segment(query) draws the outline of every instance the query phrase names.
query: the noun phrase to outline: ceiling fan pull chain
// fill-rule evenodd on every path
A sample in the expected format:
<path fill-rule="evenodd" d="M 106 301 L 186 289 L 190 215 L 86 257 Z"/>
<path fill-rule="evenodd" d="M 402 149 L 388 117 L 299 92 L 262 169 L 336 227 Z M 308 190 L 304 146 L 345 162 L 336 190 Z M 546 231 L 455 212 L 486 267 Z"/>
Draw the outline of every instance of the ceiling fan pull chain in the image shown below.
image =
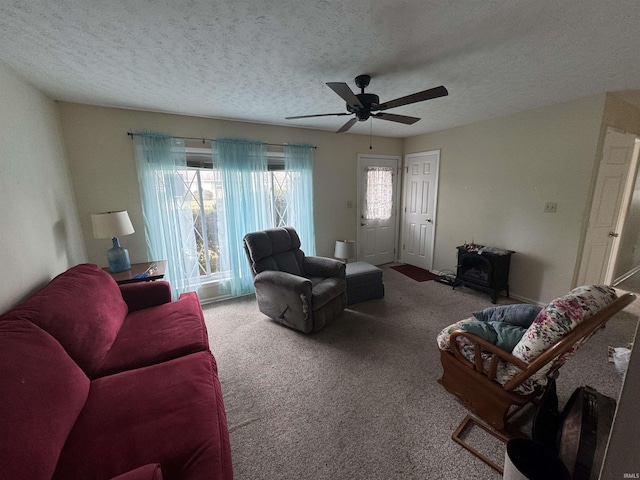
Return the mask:
<path fill-rule="evenodd" d="M 370 122 L 370 150 L 372 150 L 372 129 L 373 117 L 371 117 Z"/>

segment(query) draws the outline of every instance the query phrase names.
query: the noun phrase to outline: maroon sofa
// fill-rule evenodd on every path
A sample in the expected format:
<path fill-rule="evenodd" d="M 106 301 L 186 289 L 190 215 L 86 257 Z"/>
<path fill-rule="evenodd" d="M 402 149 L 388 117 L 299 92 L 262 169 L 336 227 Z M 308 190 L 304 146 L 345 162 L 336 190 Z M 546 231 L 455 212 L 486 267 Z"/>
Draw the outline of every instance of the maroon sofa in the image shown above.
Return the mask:
<path fill-rule="evenodd" d="M 128 480 L 151 479 L 233 479 L 226 417 L 215 359 L 209 349 L 207 333 L 200 305 L 196 294 L 185 294 L 172 303 L 169 283 L 162 281 L 140 283 L 118 286 L 110 276 L 95 265 L 83 264 L 69 269 L 21 304 L 0 316 L 0 477 L 15 479 L 109 479 Z"/>

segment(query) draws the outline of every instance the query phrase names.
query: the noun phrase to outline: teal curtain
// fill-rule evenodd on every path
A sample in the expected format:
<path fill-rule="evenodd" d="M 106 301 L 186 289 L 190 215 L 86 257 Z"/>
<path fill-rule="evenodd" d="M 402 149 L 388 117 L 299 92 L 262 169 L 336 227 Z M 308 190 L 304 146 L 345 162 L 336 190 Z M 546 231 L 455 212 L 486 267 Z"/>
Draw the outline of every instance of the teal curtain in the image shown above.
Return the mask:
<path fill-rule="evenodd" d="M 220 257 L 222 270 L 229 273 L 229 278 L 223 286 L 225 293 L 236 296 L 254 292 L 253 279 L 243 246 L 243 236 L 248 233 L 273 227 L 273 210 L 270 199 L 267 154 L 266 143 L 240 139 L 216 139 L 213 154 L 213 166 L 221 172 L 222 192 L 217 200 L 219 210 L 221 205 L 224 213 L 219 220 L 224 224 L 220 226 L 220 244 L 227 248 L 221 248 Z"/>
<path fill-rule="evenodd" d="M 184 176 L 186 172 L 186 158 L 184 141 L 162 133 L 146 132 L 135 132 L 133 136 L 147 247 L 148 260 L 167 260 L 165 277 L 171 284 L 174 298 L 187 291 L 197 291 L 200 286 L 200 275 L 197 250 L 190 199 L 190 192 Z"/>
<path fill-rule="evenodd" d="M 295 228 L 301 240 L 302 250 L 308 255 L 315 255 L 316 251 L 313 208 L 313 146 L 289 144 L 284 146 L 285 170 L 290 171 L 292 179 L 290 191 L 287 193 L 288 223 Z"/>

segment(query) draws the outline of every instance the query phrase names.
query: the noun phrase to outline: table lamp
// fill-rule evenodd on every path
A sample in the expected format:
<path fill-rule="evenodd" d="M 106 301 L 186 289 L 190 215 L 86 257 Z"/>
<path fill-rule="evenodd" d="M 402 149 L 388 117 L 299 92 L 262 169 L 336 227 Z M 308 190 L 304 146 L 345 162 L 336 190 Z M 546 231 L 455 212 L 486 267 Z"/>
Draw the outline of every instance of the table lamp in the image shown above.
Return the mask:
<path fill-rule="evenodd" d="M 109 270 L 113 273 L 129 270 L 131 266 L 128 250 L 120 246 L 118 236 L 133 234 L 135 232 L 129 217 L 127 211 L 122 211 L 108 212 L 96 214 L 92 214 L 92 221 L 94 236 L 96 238 L 112 238 L 113 246 L 108 250 L 107 255 Z"/>
<path fill-rule="evenodd" d="M 348 263 L 348 259 L 356 257 L 356 246 L 355 241 L 351 240 L 340 240 L 336 241 L 334 255 L 337 259 L 341 259 L 346 263 Z"/>

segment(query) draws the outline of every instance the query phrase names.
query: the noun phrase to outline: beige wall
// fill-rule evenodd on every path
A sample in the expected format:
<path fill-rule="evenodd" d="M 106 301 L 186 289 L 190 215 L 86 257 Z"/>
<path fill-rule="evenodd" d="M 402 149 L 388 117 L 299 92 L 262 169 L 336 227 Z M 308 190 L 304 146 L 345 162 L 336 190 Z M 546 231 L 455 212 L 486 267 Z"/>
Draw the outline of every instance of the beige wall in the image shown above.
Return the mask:
<path fill-rule="evenodd" d="M 589 192 L 605 99 L 602 95 L 515 114 L 407 139 L 405 143 L 405 153 L 441 149 L 439 192 L 434 261 L 434 268 L 455 270 L 455 247 L 473 239 L 476 243 L 514 250 L 510 274 L 510 288 L 513 296 L 530 301 L 545 303 L 571 289 L 586 204 Z M 545 202 L 557 202 L 557 213 L 544 213 Z"/>
<path fill-rule="evenodd" d="M 319 255 L 333 256 L 335 240 L 342 238 L 356 238 L 356 166 L 358 153 L 402 155 L 402 139 L 373 137 L 373 150 L 369 150 L 369 136 L 359 135 L 342 135 L 323 131 L 146 112 L 97 107 L 61 102 L 59 107 L 72 177 L 78 200 L 80 220 L 85 238 L 89 261 L 106 266 L 106 252 L 110 247 L 111 241 L 93 239 L 90 214 L 99 212 L 123 209 L 128 209 L 136 234 L 121 238 L 121 243 L 128 248 L 133 262 L 146 260 L 146 250 L 133 144 L 126 132 L 138 130 L 162 131 L 177 136 L 214 138 L 219 137 L 242 137 L 274 143 L 309 143 L 318 147 L 314 154 L 314 208 L 317 251 Z M 347 208 L 347 202 L 351 202 L 353 207 Z"/>
<path fill-rule="evenodd" d="M 3 270 L 0 279 L 0 312 L 4 312 L 59 273 L 84 260 L 85 254 L 82 236 L 79 229 L 75 204 L 66 164 L 65 153 L 60 132 L 60 126 L 55 104 L 19 76 L 4 63 L 0 62 L 0 262 Z"/>

